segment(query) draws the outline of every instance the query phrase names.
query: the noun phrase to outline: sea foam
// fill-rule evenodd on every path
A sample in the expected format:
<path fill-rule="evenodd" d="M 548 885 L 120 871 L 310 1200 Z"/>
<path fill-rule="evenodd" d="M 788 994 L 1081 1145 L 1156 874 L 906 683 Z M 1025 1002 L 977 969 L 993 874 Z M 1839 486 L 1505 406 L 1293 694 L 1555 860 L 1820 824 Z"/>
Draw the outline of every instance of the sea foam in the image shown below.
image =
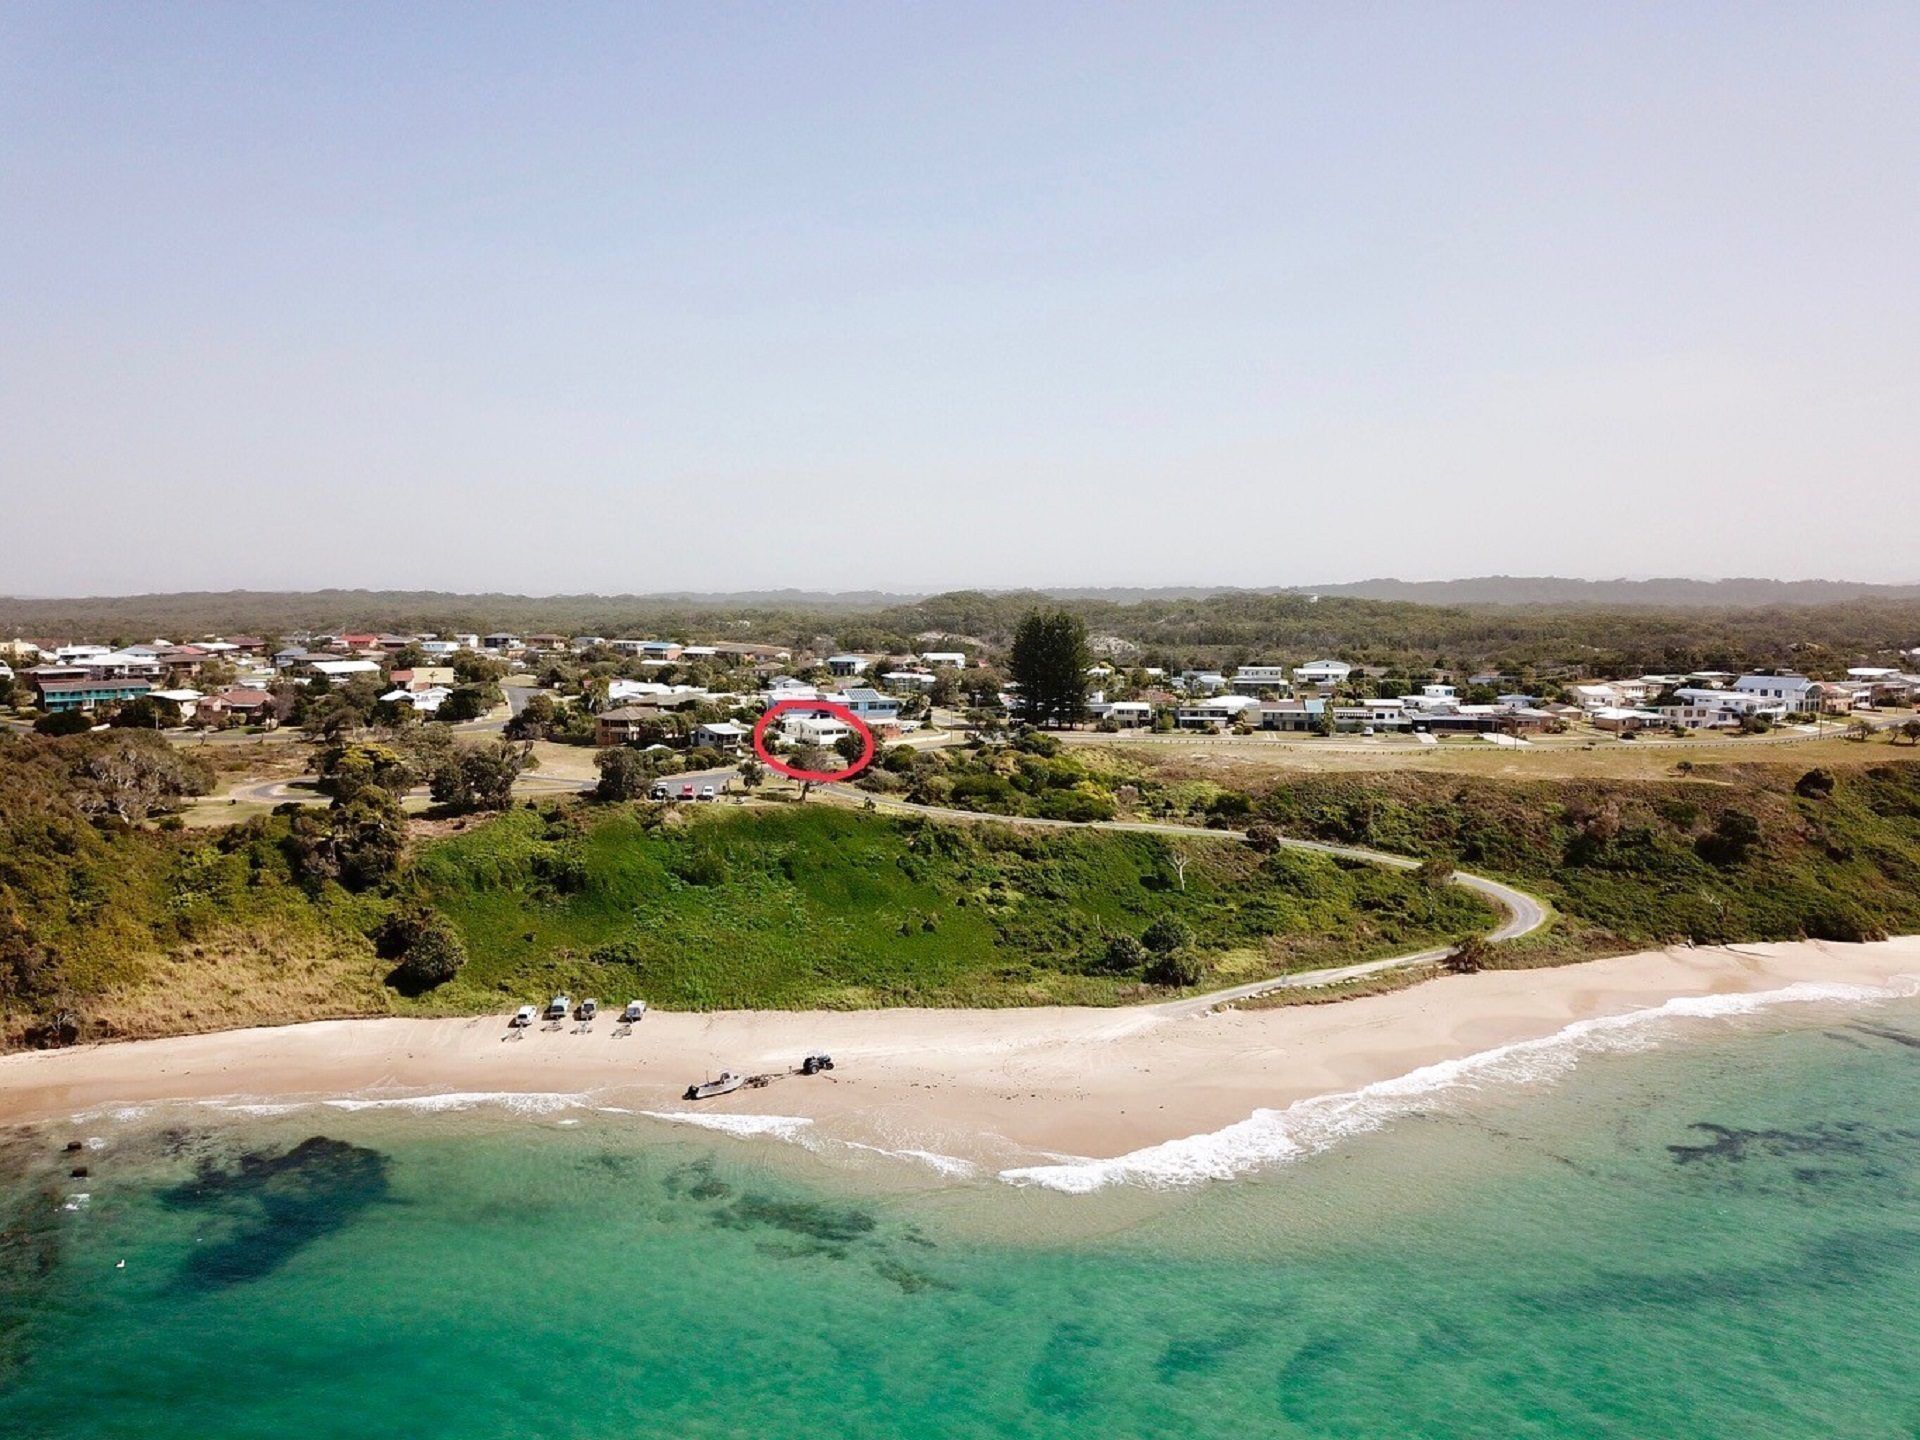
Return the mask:
<path fill-rule="evenodd" d="M 436 1093 L 407 1097 L 343 1097 L 328 1099 L 321 1103 L 331 1108 L 352 1112 L 371 1110 L 404 1110 L 428 1113 L 466 1110 L 490 1105 L 521 1115 L 548 1115 L 588 1106 L 590 1097 L 575 1093 L 537 1092 L 489 1092 Z"/>
<path fill-rule="evenodd" d="M 640 1111 L 648 1118 L 711 1130 L 742 1138 L 761 1137 L 792 1140 L 813 1123 L 809 1118 L 771 1115 Z"/>
<path fill-rule="evenodd" d="M 1582 1055 L 1635 1050 L 1656 1043 L 1661 1025 L 1675 1020 L 1726 1018 L 1780 1005 L 1823 1002 L 1858 1003 L 1895 998 L 1910 991 L 1849 984 L 1799 983 L 1775 990 L 1741 994 L 1676 997 L 1656 1007 L 1574 1022 L 1552 1034 L 1425 1066 L 1353 1091 L 1307 1098 L 1283 1109 L 1264 1109 L 1219 1130 L 1180 1138 L 1107 1159 L 1082 1159 L 1002 1170 L 1001 1181 L 1083 1195 L 1113 1185 L 1171 1188 L 1227 1179 L 1320 1152 L 1351 1137 L 1372 1132 L 1450 1091 L 1471 1090 L 1487 1084 L 1526 1084 L 1554 1079 L 1576 1065 Z"/>

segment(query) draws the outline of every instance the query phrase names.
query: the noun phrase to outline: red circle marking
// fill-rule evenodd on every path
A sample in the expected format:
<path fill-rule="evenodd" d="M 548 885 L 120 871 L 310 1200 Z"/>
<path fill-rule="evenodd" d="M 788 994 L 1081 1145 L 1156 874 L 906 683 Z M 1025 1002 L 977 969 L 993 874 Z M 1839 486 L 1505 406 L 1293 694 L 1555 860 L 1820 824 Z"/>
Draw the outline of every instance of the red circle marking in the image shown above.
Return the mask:
<path fill-rule="evenodd" d="M 860 717 L 847 707 L 824 699 L 787 699 L 776 702 L 765 711 L 753 729 L 752 742 L 755 753 L 763 762 L 780 774 L 804 782 L 832 783 L 852 778 L 871 764 L 875 750 L 875 741 L 872 731 Z M 845 769 L 829 772 L 805 770 L 776 758 L 768 749 L 765 737 L 768 726 L 778 715 L 789 711 L 824 713 L 847 723 L 863 738 L 863 748 L 859 757 Z"/>

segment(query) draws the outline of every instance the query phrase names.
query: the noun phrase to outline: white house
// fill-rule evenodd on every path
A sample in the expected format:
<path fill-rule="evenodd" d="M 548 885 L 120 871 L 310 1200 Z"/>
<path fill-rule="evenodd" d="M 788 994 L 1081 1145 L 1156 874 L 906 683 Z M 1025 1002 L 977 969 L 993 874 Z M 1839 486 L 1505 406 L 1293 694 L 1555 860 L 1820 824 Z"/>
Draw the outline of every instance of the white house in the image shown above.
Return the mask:
<path fill-rule="evenodd" d="M 1217 695 L 1204 699 L 1196 699 L 1180 706 L 1176 711 L 1176 723 L 1183 729 L 1217 729 L 1232 725 L 1243 718 L 1251 722 L 1258 718 L 1261 703 L 1256 697 L 1237 695 Z"/>
<path fill-rule="evenodd" d="M 1231 679 L 1231 687 L 1236 693 L 1256 696 L 1262 692 L 1286 693 L 1289 689 L 1287 670 L 1284 665 L 1243 665 L 1237 668 Z"/>
<path fill-rule="evenodd" d="M 899 718 L 900 701 L 868 687 L 856 687 L 829 697 L 871 724 L 891 724 Z"/>
<path fill-rule="evenodd" d="M 1101 701 L 1088 704 L 1088 712 L 1096 720 L 1109 720 L 1123 728 L 1137 728 L 1151 724 L 1153 708 L 1148 701 Z"/>
<path fill-rule="evenodd" d="M 1675 703 L 1661 707 L 1661 712 L 1672 724 L 1701 729 L 1733 727 L 1749 715 L 1774 720 L 1783 719 L 1787 711 L 1783 702 L 1760 695 L 1731 690 L 1701 687 L 1681 687 L 1675 691 Z"/>
<path fill-rule="evenodd" d="M 302 667 L 315 676 L 326 676 L 330 680 L 350 679 L 360 675 L 378 675 L 381 668 L 378 662 L 364 659 L 347 659 L 331 660 L 315 659 L 302 662 Z"/>
<path fill-rule="evenodd" d="M 1210 695 L 1228 689 L 1228 683 L 1224 675 L 1218 672 L 1190 671 L 1182 672 L 1181 685 L 1189 694 Z"/>
<path fill-rule="evenodd" d="M 731 721 L 720 721 L 698 724 L 692 732 L 692 744 L 696 747 L 707 747 L 724 751 L 738 750 L 745 744 L 750 734 L 747 727 Z"/>
<path fill-rule="evenodd" d="M 962 652 L 922 652 L 918 657 L 924 664 L 935 667 L 963 668 L 966 664 L 966 655 Z"/>
<path fill-rule="evenodd" d="M 785 717 L 781 729 L 782 737 L 793 744 L 813 744 L 830 748 L 839 740 L 855 733 L 850 725 L 834 717 L 825 715 L 808 715 L 796 713 Z"/>
<path fill-rule="evenodd" d="M 1318 660 L 1293 668 L 1292 677 L 1295 684 L 1326 687 L 1338 686 L 1346 681 L 1351 674 L 1352 665 L 1336 660 Z"/>
<path fill-rule="evenodd" d="M 842 678 L 863 674 L 867 669 L 870 663 L 867 657 L 851 654 L 828 656 L 826 662 L 827 668 L 833 676 Z"/>
<path fill-rule="evenodd" d="M 883 673 L 880 678 L 888 687 L 896 690 L 923 691 L 930 690 L 936 682 L 936 677 L 931 671 L 919 670 L 896 670 Z"/>
<path fill-rule="evenodd" d="M 1779 702 L 1791 713 L 1817 713 L 1820 707 L 1819 683 L 1798 674 L 1773 675 L 1745 674 L 1734 682 L 1733 689 L 1737 692 Z"/>

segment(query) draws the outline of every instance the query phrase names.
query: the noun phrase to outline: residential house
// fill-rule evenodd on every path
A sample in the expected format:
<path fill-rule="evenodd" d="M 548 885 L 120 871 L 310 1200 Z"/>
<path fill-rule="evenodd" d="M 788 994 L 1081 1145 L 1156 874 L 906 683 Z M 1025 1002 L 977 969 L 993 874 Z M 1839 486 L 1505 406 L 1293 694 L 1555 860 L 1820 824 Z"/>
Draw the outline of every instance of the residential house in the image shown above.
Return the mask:
<path fill-rule="evenodd" d="M 324 676 L 331 681 L 346 681 L 362 675 L 379 675 L 381 670 L 379 663 L 369 659 L 353 658 L 327 659 L 310 657 L 298 663 L 294 668 L 298 671 L 314 677 Z"/>
<path fill-rule="evenodd" d="M 918 657 L 924 664 L 937 668 L 964 668 L 966 664 L 966 656 L 963 652 L 949 651 L 928 651 L 920 653 Z"/>
<path fill-rule="evenodd" d="M 696 747 L 705 747 L 727 752 L 741 750 L 749 739 L 751 732 L 749 728 L 733 721 L 702 722 L 692 731 L 692 744 Z"/>
<path fill-rule="evenodd" d="M 613 708 L 596 716 L 596 743 L 603 748 L 619 744 L 637 744 L 652 734 L 657 733 L 665 714 L 659 707 L 651 705 L 630 705 Z"/>
<path fill-rule="evenodd" d="M 871 657 L 852 654 L 841 654 L 827 657 L 826 664 L 831 675 L 840 678 L 852 677 L 865 673 L 871 662 Z"/>
<path fill-rule="evenodd" d="M 1797 674 L 1768 674 L 1748 673 L 1735 680 L 1732 688 L 1737 692 L 1779 702 L 1789 714 L 1818 713 L 1823 697 L 1818 682 Z"/>
<path fill-rule="evenodd" d="M 1345 682 L 1352 672 L 1352 665 L 1336 660 L 1318 660 L 1293 668 L 1292 677 L 1295 684 L 1325 688 L 1333 688 Z"/>
<path fill-rule="evenodd" d="M 1595 729 L 1613 733 L 1636 733 L 1642 730 L 1667 726 L 1673 723 L 1667 715 L 1660 711 L 1626 707 L 1603 707 L 1590 712 L 1587 718 Z"/>
<path fill-rule="evenodd" d="M 795 712 L 782 718 L 781 733 L 783 738 L 793 744 L 811 744 L 831 749 L 840 739 L 856 733 L 851 726 L 836 717 L 818 714 L 810 715 Z"/>
<path fill-rule="evenodd" d="M 834 701 L 852 712 L 870 725 L 888 725 L 897 721 L 901 705 L 898 699 L 868 687 L 856 687 L 829 697 Z"/>
<path fill-rule="evenodd" d="M 1237 668 L 1231 679 L 1231 687 L 1237 694 L 1257 696 L 1263 693 L 1286 694 L 1291 692 L 1285 665 L 1243 665 Z"/>
<path fill-rule="evenodd" d="M 1226 728 L 1244 719 L 1251 723 L 1258 721 L 1261 704 L 1255 697 L 1224 694 L 1192 699 L 1176 708 L 1176 723 L 1180 728 L 1201 730 Z"/>
<path fill-rule="evenodd" d="M 90 711 L 104 705 L 114 705 L 147 696 L 154 687 L 145 679 L 107 678 L 64 678 L 52 679 L 38 678 L 41 672 L 31 671 L 28 684 L 35 690 L 39 707 L 47 712 Z"/>
<path fill-rule="evenodd" d="M 931 671 L 917 670 L 892 670 L 882 674 L 880 678 L 890 689 L 917 692 L 924 692 L 932 689 L 937 678 Z"/>
<path fill-rule="evenodd" d="M 151 699 L 164 702 L 173 708 L 182 723 L 195 718 L 198 706 L 205 698 L 200 691 L 189 688 L 176 688 L 151 691 Z"/>
<path fill-rule="evenodd" d="M 232 715 L 243 720 L 250 721 L 270 716 L 274 705 L 273 696 L 264 689 L 236 686 L 225 689 L 205 698 L 198 707 L 200 713 L 213 716 Z"/>
<path fill-rule="evenodd" d="M 1684 727 L 1705 729 L 1734 727 L 1750 716 L 1776 721 L 1783 719 L 1787 713 L 1785 703 L 1759 694 L 1718 688 L 1683 686 L 1674 691 L 1674 702 L 1660 707 L 1660 712 L 1670 723 Z"/>
<path fill-rule="evenodd" d="M 1145 700 L 1105 701 L 1089 704 L 1088 712 L 1097 721 L 1109 721 L 1121 728 L 1141 728 L 1151 725 L 1153 717 L 1153 705 Z"/>
<path fill-rule="evenodd" d="M 420 666 L 409 669 L 397 669 L 391 672 L 389 679 L 398 688 L 409 691 L 422 691 L 434 688 L 452 689 L 458 682 L 455 670 L 448 666 Z"/>

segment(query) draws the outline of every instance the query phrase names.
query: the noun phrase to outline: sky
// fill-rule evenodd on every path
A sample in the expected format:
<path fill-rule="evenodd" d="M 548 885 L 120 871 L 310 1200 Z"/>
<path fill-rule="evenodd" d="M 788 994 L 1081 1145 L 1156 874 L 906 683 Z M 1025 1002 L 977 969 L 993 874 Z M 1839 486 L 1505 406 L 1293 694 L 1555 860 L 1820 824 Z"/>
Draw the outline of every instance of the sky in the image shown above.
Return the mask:
<path fill-rule="evenodd" d="M 1920 7 L 1903 4 L 1230 4 L 98 4 L 0 2 L 0 594 L 333 586 L 527 592 L 1287 583 L 1508 574 L 1920 578 L 1920 98 Z"/>

